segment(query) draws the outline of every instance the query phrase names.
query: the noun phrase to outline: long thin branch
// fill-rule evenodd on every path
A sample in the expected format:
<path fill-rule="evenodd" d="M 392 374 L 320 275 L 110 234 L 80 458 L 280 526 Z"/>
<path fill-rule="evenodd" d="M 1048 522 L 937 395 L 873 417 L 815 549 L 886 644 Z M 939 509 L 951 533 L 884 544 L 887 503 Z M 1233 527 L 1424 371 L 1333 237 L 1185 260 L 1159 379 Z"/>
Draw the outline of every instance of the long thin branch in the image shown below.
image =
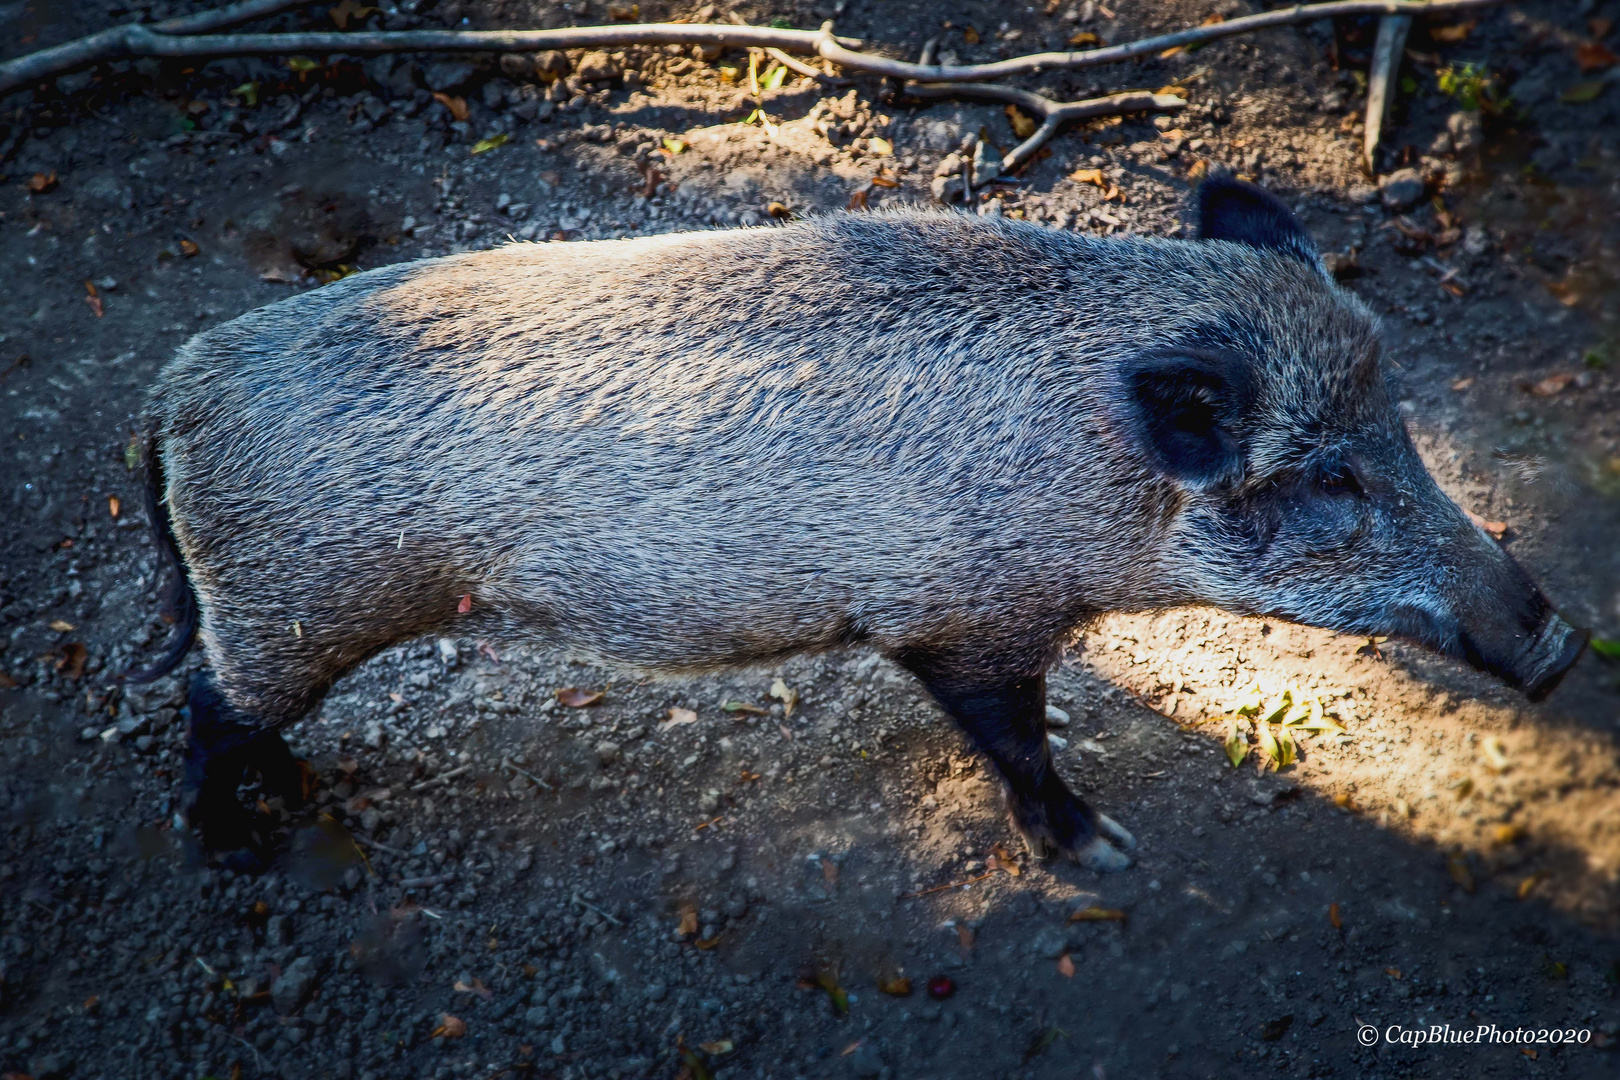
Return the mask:
<path fill-rule="evenodd" d="M 1443 15 L 1503 3 L 1508 0 L 1341 0 L 1279 9 L 1099 49 L 1031 54 L 992 63 L 954 66 L 910 63 L 855 51 L 863 46 L 860 40 L 834 37 L 828 25 L 818 31 L 698 24 L 641 24 L 518 31 L 378 31 L 224 35 L 192 34 L 192 30 L 213 28 L 228 16 L 236 22 L 295 5 L 289 0 L 250 0 L 209 15 L 190 17 L 178 32 L 165 32 L 166 24 L 121 27 L 0 64 L 0 95 L 35 80 L 99 61 L 132 56 L 209 57 L 311 53 L 369 54 L 408 51 L 501 52 L 662 44 L 691 44 L 769 48 L 814 53 L 851 70 L 921 82 L 972 82 L 1050 70 L 1083 68 L 1139 58 L 1178 46 L 1187 46 L 1254 31 L 1336 17 L 1362 15 Z"/>
<path fill-rule="evenodd" d="M 1337 0 L 1258 13 L 1221 22 L 1098 49 L 1031 54 L 990 63 L 956 66 L 919 64 L 850 52 L 829 37 L 818 42 L 817 54 L 835 63 L 876 75 L 932 82 L 967 82 L 1060 69 L 1075 69 L 1136 59 L 1174 47 L 1198 44 L 1239 34 L 1331 18 L 1364 15 L 1434 16 L 1500 4 L 1510 0 Z"/>
<path fill-rule="evenodd" d="M 813 53 L 824 40 L 850 55 L 864 43 L 855 38 L 833 38 L 825 32 L 726 25 L 653 23 L 535 30 L 455 31 L 451 30 L 265 33 L 220 35 L 158 32 L 158 28 L 138 24 L 119 28 L 0 64 L 0 95 L 35 80 L 100 61 L 130 57 L 181 57 L 198 59 L 248 55 L 333 54 L 369 54 L 411 51 L 436 52 L 516 52 L 576 48 L 609 48 L 635 45 L 674 44 L 769 47 Z M 261 8 L 279 3 L 279 10 L 293 5 L 287 0 L 255 0 Z"/>
<path fill-rule="evenodd" d="M 134 24 L 114 27 L 0 64 L 0 94 L 35 81 L 101 61 L 140 54 L 130 51 L 131 38 L 137 35 L 150 35 L 155 31 L 166 34 L 187 35 L 229 27 L 307 4 L 311 0 L 243 0 L 236 4 L 148 25 Z"/>
<path fill-rule="evenodd" d="M 972 83 L 919 83 L 906 86 L 906 93 L 922 98 L 967 97 L 1008 102 L 1041 117 L 1043 121 L 1036 131 L 1001 159 L 1001 174 L 1014 173 L 1025 164 L 1064 126 L 1077 120 L 1100 116 L 1152 110 L 1172 110 L 1184 107 L 1188 102 L 1179 96 L 1141 91 L 1126 92 L 1073 102 L 1059 102 L 1031 92 L 994 84 Z"/>

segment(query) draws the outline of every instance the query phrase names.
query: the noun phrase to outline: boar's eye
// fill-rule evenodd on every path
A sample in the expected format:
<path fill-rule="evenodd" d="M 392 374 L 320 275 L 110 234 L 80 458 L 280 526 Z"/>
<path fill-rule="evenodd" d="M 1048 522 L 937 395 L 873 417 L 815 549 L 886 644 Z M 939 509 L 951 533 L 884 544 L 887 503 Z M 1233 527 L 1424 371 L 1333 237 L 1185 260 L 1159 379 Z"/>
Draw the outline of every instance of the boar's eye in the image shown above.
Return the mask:
<path fill-rule="evenodd" d="M 1345 462 L 1332 462 L 1322 467 L 1318 472 L 1317 478 L 1319 487 L 1325 491 L 1336 494 L 1363 495 L 1364 490 L 1354 470 Z"/>

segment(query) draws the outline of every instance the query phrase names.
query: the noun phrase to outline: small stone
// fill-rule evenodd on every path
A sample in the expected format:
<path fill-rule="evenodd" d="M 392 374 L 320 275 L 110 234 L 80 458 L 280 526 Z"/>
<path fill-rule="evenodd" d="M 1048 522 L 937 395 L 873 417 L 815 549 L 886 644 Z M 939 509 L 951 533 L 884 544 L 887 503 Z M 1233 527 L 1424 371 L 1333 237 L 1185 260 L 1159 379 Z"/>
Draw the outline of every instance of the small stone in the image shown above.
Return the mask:
<path fill-rule="evenodd" d="M 1048 727 L 1067 727 L 1071 721 L 1071 717 L 1068 712 L 1052 704 L 1047 704 L 1045 710 L 1046 720 Z"/>
<path fill-rule="evenodd" d="M 1383 178 L 1380 187 L 1381 197 L 1384 205 L 1387 209 L 1398 212 L 1410 209 L 1423 199 L 1425 186 L 1422 176 L 1415 169 L 1405 168 L 1396 171 Z"/>
<path fill-rule="evenodd" d="M 566 53 L 559 50 L 547 50 L 535 54 L 533 67 L 535 75 L 546 82 L 552 82 L 566 77 L 571 73 L 572 67 Z"/>
<path fill-rule="evenodd" d="M 1066 935 L 1057 927 L 1047 926 L 1038 931 L 1032 939 L 1030 945 L 1030 950 L 1033 955 L 1043 958 L 1055 960 L 1068 951 L 1068 943 Z"/>
<path fill-rule="evenodd" d="M 880 1077 L 885 1070 L 885 1064 L 877 1048 L 869 1043 L 863 1043 L 854 1052 L 851 1058 L 851 1066 L 855 1075 L 865 1080 Z"/>
<path fill-rule="evenodd" d="M 286 1014 L 293 1012 L 306 1001 L 313 991 L 317 976 L 317 968 L 314 960 L 306 955 L 294 960 L 273 983 L 270 990 L 272 1002 L 279 1013 Z"/>
<path fill-rule="evenodd" d="M 439 638 L 437 644 L 437 651 L 442 662 L 449 667 L 456 664 L 459 658 L 458 649 L 454 641 L 448 638 Z M 407 219 L 412 227 L 416 224 L 413 218 Z"/>
<path fill-rule="evenodd" d="M 446 61 L 429 65 L 424 72 L 424 79 L 429 89 L 436 92 L 451 93 L 464 87 L 472 78 L 476 70 L 471 63 Z"/>
<path fill-rule="evenodd" d="M 621 747 L 618 743 L 604 741 L 596 745 L 595 752 L 601 766 L 606 767 L 611 765 L 618 761 L 621 755 Z"/>
<path fill-rule="evenodd" d="M 524 1022 L 530 1028 L 544 1028 L 550 1026 L 550 1016 L 549 1009 L 543 1005 L 535 1005 L 527 1010 L 524 1015 Z"/>
<path fill-rule="evenodd" d="M 293 939 L 292 926 L 289 918 L 284 915 L 273 915 L 267 919 L 265 927 L 266 940 L 269 945 L 278 947 L 291 944 Z"/>
<path fill-rule="evenodd" d="M 591 51 L 581 57 L 576 73 L 580 79 L 589 82 L 608 80 L 619 77 L 621 69 L 605 51 Z"/>
<path fill-rule="evenodd" d="M 1046 739 L 1053 750 L 1061 751 L 1067 748 L 1069 744 L 1067 739 L 1054 733 L 1049 732 Z"/>
<path fill-rule="evenodd" d="M 535 62 L 533 57 L 525 54 L 509 53 L 501 56 L 499 63 L 500 69 L 503 75 L 512 80 L 525 80 L 533 77 L 535 69 Z"/>
<path fill-rule="evenodd" d="M 1172 1003 L 1179 1003 L 1188 997 L 1190 993 L 1190 985 L 1183 983 L 1172 983 L 1169 992 L 1170 999 Z"/>
<path fill-rule="evenodd" d="M 664 1000 L 667 994 L 667 987 L 661 982 L 654 981 L 648 983 L 645 988 L 645 995 L 648 1000 L 654 1002 L 658 1002 Z"/>
<path fill-rule="evenodd" d="M 73 1071 L 73 1062 L 67 1055 L 60 1053 L 53 1053 L 34 1058 L 29 1063 L 29 1075 L 35 1080 L 65 1080 Z"/>
<path fill-rule="evenodd" d="M 551 1041 L 550 1048 L 552 1054 L 558 1056 L 563 1055 L 566 1051 L 566 1044 L 563 1036 L 559 1034 Z"/>

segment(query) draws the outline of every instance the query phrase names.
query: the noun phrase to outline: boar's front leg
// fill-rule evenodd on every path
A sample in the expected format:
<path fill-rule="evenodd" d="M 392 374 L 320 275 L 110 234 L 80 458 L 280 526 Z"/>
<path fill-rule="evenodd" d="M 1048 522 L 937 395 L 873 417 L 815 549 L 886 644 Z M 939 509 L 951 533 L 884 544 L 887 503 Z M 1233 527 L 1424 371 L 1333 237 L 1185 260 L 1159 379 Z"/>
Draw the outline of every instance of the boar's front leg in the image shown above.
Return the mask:
<path fill-rule="evenodd" d="M 230 869 L 253 872 L 266 868 L 270 857 L 269 845 L 257 815 L 244 808 L 237 791 L 249 772 L 257 771 L 264 793 L 281 796 L 288 807 L 295 807 L 303 802 L 303 772 L 282 737 L 232 708 L 206 673 L 194 674 L 187 702 L 189 717 L 182 796 L 185 818 L 198 832 L 202 845 Z"/>
<path fill-rule="evenodd" d="M 1006 782 L 1010 816 L 1035 857 L 1061 853 L 1081 864 L 1100 871 L 1120 871 L 1132 863 L 1126 852 L 1137 845 L 1129 832 L 1073 795 L 1055 769 L 1047 739 L 1045 719 L 1046 691 L 1044 674 L 1004 677 L 964 676 L 933 656 L 901 655 L 896 660 L 919 677 L 937 702 L 964 728 L 979 748 L 994 762 Z"/>

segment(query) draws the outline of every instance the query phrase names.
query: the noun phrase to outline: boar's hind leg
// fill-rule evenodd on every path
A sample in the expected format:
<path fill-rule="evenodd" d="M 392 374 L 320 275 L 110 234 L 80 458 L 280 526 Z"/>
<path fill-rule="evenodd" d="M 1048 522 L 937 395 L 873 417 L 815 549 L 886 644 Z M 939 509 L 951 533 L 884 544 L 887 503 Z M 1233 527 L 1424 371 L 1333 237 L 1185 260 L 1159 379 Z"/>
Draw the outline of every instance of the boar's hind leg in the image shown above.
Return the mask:
<path fill-rule="evenodd" d="M 244 871 L 262 869 L 268 860 L 268 838 L 257 834 L 258 817 L 241 804 L 237 791 L 250 771 L 258 773 L 264 793 L 282 797 L 286 806 L 295 807 L 303 801 L 303 779 L 301 767 L 280 735 L 234 709 L 224 698 L 207 672 L 200 672 L 193 676 L 188 699 L 189 720 L 182 798 L 188 822 L 197 830 L 204 848 L 218 853 L 229 868 Z"/>
<path fill-rule="evenodd" d="M 1101 871 L 1122 870 L 1132 863 L 1124 851 L 1135 847 L 1135 841 L 1126 830 L 1073 795 L 1055 769 L 1046 736 L 1045 716 L 1046 694 L 1044 674 L 1003 679 L 972 678 L 965 681 L 923 658 L 903 655 L 898 661 L 921 678 L 936 701 L 964 728 L 977 745 L 996 764 L 1007 784 L 1009 810 L 1013 821 L 1036 857 L 1060 852 L 1082 865 Z"/>

